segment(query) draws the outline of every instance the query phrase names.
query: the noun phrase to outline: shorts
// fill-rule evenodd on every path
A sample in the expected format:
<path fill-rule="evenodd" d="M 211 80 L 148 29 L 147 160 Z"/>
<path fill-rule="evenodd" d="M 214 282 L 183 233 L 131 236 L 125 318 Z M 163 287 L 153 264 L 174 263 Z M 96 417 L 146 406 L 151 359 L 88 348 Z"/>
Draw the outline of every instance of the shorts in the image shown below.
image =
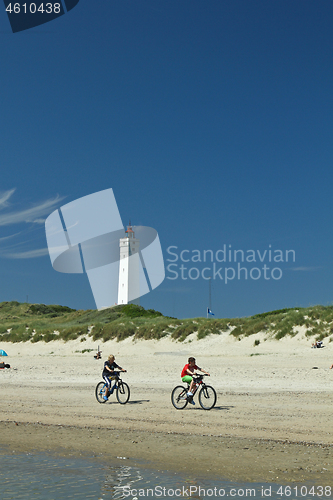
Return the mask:
<path fill-rule="evenodd" d="M 192 380 L 192 377 L 189 375 L 185 375 L 187 376 L 182 377 L 182 381 L 186 383 L 189 383 L 190 384 Z"/>
<path fill-rule="evenodd" d="M 110 389 L 111 383 L 114 379 L 115 380 L 117 381 L 119 377 L 117 372 L 113 372 L 115 373 L 111 375 L 103 375 L 103 378 L 106 383 L 108 388 Z"/>

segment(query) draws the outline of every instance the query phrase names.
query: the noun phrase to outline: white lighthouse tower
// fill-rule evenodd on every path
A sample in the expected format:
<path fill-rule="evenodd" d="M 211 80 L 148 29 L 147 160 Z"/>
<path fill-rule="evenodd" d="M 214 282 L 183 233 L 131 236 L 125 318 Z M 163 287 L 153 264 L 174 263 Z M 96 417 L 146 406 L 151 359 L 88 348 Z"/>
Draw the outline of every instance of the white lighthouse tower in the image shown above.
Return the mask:
<path fill-rule="evenodd" d="M 126 236 L 119 241 L 120 249 L 119 272 L 118 295 L 118 305 L 132 303 L 139 305 L 140 297 L 140 268 L 139 239 L 135 238 L 135 235 L 130 222 L 125 232 Z"/>

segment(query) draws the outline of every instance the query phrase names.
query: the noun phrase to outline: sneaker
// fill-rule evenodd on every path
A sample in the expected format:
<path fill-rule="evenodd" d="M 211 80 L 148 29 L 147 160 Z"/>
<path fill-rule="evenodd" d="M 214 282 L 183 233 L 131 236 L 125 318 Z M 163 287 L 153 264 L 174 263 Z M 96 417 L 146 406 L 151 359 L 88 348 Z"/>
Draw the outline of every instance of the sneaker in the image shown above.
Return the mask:
<path fill-rule="evenodd" d="M 193 399 L 189 399 L 189 403 L 193 405 L 195 405 L 195 403 Z"/>
<path fill-rule="evenodd" d="M 108 401 L 108 397 L 104 396 L 103 397 L 104 401 Z"/>

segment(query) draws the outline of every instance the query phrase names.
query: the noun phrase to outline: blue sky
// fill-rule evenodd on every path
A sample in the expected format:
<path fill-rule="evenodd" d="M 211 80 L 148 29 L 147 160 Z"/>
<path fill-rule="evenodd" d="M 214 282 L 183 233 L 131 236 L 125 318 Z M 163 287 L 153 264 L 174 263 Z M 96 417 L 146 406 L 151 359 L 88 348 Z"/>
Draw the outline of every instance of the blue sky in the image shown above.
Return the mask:
<path fill-rule="evenodd" d="M 177 246 L 177 252 L 210 249 L 214 252 L 224 248 L 264 250 L 295 250 L 295 262 L 247 262 L 248 279 L 212 279 L 212 309 L 217 317 L 242 316 L 279 308 L 333 303 L 332 161 L 333 157 L 333 4 L 329 2 L 303 1 L 145 0 L 82 0 L 70 13 L 40 27 L 13 34 L 3 7 L 0 13 L 0 88 L 0 156 L 1 174 L 0 197 L 0 301 L 12 300 L 64 304 L 78 309 L 95 308 L 87 276 L 57 273 L 52 267 L 46 249 L 44 220 L 53 210 L 70 201 L 107 188 L 113 188 L 123 222 L 154 227 L 158 231 L 167 267 L 170 246 Z M 204 279 L 167 279 L 176 276 L 167 270 L 165 282 L 140 300 L 142 305 L 178 317 L 205 316 L 208 300 L 208 281 Z M 250 279 L 251 268 L 265 265 L 280 268 L 283 276 L 279 279 Z M 237 267 L 237 263 L 180 262 L 187 268 L 222 267 Z"/>

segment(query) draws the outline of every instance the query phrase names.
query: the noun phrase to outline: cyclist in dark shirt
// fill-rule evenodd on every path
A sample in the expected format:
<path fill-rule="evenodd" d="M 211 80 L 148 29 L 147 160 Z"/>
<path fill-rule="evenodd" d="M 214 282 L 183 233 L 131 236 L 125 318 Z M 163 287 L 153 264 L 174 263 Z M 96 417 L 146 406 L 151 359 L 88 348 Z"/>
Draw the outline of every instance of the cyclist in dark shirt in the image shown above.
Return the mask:
<path fill-rule="evenodd" d="M 104 400 L 107 401 L 110 394 L 112 394 L 114 387 L 110 390 L 111 382 L 111 380 L 116 380 L 115 384 L 115 386 L 118 378 L 118 372 L 114 370 L 117 369 L 122 372 L 126 372 L 126 370 L 125 370 L 115 363 L 115 359 L 114 355 L 109 355 L 108 360 L 104 363 L 104 367 L 103 371 L 102 376 L 107 385 L 106 393 L 103 397 Z"/>

